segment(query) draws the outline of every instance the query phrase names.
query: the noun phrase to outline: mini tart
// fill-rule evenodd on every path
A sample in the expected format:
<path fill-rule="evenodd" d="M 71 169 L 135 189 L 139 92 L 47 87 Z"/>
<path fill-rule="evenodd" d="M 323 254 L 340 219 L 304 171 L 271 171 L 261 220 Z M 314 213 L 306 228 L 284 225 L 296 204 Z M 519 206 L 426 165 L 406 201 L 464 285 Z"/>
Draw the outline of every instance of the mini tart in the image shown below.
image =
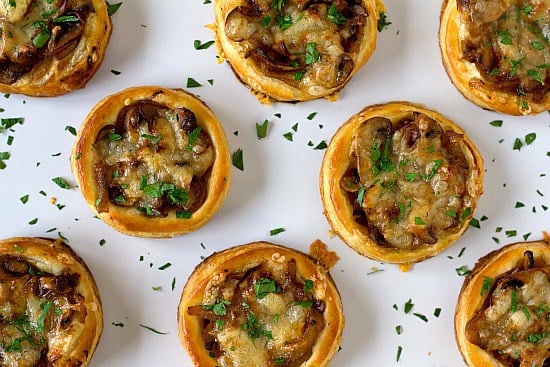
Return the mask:
<path fill-rule="evenodd" d="M 380 0 L 346 0 L 334 2 L 310 2 L 299 0 L 215 0 L 215 30 L 218 49 L 221 59 L 226 59 L 242 82 L 250 87 L 257 95 L 261 102 L 268 103 L 269 98 L 280 101 L 303 101 L 324 97 L 336 99 L 336 94 L 366 62 L 375 49 L 377 33 L 377 22 L 384 7 Z"/>
<path fill-rule="evenodd" d="M 117 230 L 128 235 L 144 237 L 170 237 L 194 231 L 206 223 L 222 205 L 230 185 L 230 158 L 225 134 L 220 124 L 210 109 L 196 97 L 182 90 L 149 86 L 130 88 L 105 98 L 96 105 L 86 118 L 78 133 L 71 157 L 72 170 L 86 202 L 98 217 Z"/>
<path fill-rule="evenodd" d="M 525 242 L 508 245 L 481 258 L 467 277 L 461 289 L 455 315 L 455 327 L 456 341 L 466 363 L 471 367 L 516 367 L 547 366 L 550 360 L 550 243 L 547 237 L 544 241 Z"/>
<path fill-rule="evenodd" d="M 460 237 L 465 230 L 476 209 L 478 200 L 482 192 L 483 160 L 477 149 L 461 128 L 437 112 L 406 102 L 393 102 L 388 104 L 369 106 L 353 116 L 337 130 L 325 153 L 320 172 L 320 190 L 325 214 L 333 230 L 352 248 L 363 255 L 376 260 L 392 263 L 407 264 L 420 261 L 438 254 Z"/>
<path fill-rule="evenodd" d="M 88 366 L 103 331 L 103 320 L 102 307 L 98 290 L 93 277 L 83 260 L 74 253 L 71 248 L 60 240 L 21 237 L 0 240 L 0 366 Z"/>
<path fill-rule="evenodd" d="M 523 115 L 536 114 L 550 109 L 550 67 L 547 61 L 550 56 L 550 47 L 546 37 L 550 24 L 550 14 L 548 1 L 522 0 L 499 1 L 485 0 L 447 0 L 443 3 L 440 19 L 439 42 L 444 66 L 453 84 L 466 98 L 483 108 L 513 115 Z"/>
<path fill-rule="evenodd" d="M 58 96 L 79 88 L 83 88 L 96 72 L 103 60 L 111 33 L 112 27 L 105 0 L 21 0 L 13 1 L 17 6 L 10 6 L 11 0 L 0 0 L 0 26 L 3 30 L 0 42 L 0 93 L 16 93 L 34 96 Z"/>
<path fill-rule="evenodd" d="M 205 367 L 224 366 L 255 366 L 326 367 L 339 347 L 345 322 L 340 295 L 328 270 L 338 259 L 334 252 L 329 252 L 321 241 L 317 240 L 310 247 L 311 255 L 307 255 L 296 250 L 266 242 L 255 242 L 235 247 L 213 254 L 196 267 L 184 287 L 178 310 L 179 335 L 195 366 Z"/>

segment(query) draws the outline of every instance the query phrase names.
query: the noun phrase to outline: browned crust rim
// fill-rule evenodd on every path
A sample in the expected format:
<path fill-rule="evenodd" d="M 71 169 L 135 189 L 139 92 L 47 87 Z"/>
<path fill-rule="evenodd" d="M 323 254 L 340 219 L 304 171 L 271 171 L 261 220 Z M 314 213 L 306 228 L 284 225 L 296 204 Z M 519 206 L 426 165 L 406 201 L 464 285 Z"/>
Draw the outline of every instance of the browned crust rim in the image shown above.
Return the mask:
<path fill-rule="evenodd" d="M 484 350 L 468 341 L 465 332 L 466 326 L 468 322 L 482 306 L 485 298 L 481 296 L 484 277 L 496 279 L 503 274 L 515 268 L 521 266 L 524 256 L 524 252 L 528 250 L 532 251 L 535 259 L 543 259 L 546 264 L 550 264 L 550 242 L 548 238 L 540 241 L 523 242 L 513 243 L 493 251 L 479 259 L 472 271 L 465 279 L 460 291 L 458 298 L 454 321 L 455 333 L 455 338 L 460 351 L 467 365 L 473 367 L 504 367 L 500 363 Z"/>
<path fill-rule="evenodd" d="M 216 45 L 220 59 L 228 61 L 233 71 L 240 81 L 251 89 L 261 103 L 268 103 L 272 100 L 284 102 L 298 102 L 316 99 L 324 97 L 330 100 L 335 100 L 339 91 L 350 81 L 353 76 L 368 60 L 376 48 L 377 34 L 377 23 L 381 12 L 385 10 L 382 0 L 361 0 L 368 12 L 366 31 L 361 40 L 359 50 L 350 55 L 354 61 L 354 68 L 345 82 L 333 88 L 322 88 L 318 86 L 320 91 L 315 93 L 308 91 L 309 87 L 294 87 L 276 78 L 265 75 L 251 58 L 246 58 L 236 42 L 230 40 L 225 33 L 225 21 L 230 12 L 237 7 L 245 4 L 247 0 L 216 0 L 214 4 L 215 24 L 211 27 L 215 33 Z"/>
<path fill-rule="evenodd" d="M 43 60 L 29 72 L 22 76 L 13 84 L 0 84 L 0 92 L 7 93 L 22 94 L 39 97 L 50 97 L 62 95 L 77 89 L 84 88 L 89 80 L 93 77 L 103 62 L 112 31 L 112 23 L 107 11 L 107 3 L 103 0 L 89 0 L 95 10 L 87 18 L 83 33 L 79 42 L 75 49 L 62 59 L 48 58 Z"/>
<path fill-rule="evenodd" d="M 360 254 L 372 259 L 390 263 L 403 264 L 419 262 L 434 256 L 440 253 L 458 239 L 468 227 L 469 220 L 474 213 L 477 206 L 477 202 L 483 191 L 484 162 L 480 153 L 474 144 L 460 127 L 450 120 L 439 113 L 419 105 L 408 102 L 391 102 L 387 103 L 369 106 L 353 116 L 338 129 L 328 146 L 323 159 L 319 176 L 321 198 L 323 203 L 325 216 L 335 233 L 349 246 Z M 440 238 L 434 245 L 423 245 L 413 250 L 395 249 L 379 246 L 355 221 L 352 215 L 353 211 L 346 194 L 340 186 L 340 180 L 349 165 L 349 153 L 353 134 L 359 124 L 372 117 L 379 116 L 388 117 L 392 122 L 409 115 L 413 112 L 420 112 L 437 121 L 441 126 L 452 130 L 464 136 L 465 154 L 470 166 L 469 175 L 467 182 L 469 194 L 474 198 L 470 217 L 463 221 L 459 231 L 446 237 Z"/>
<path fill-rule="evenodd" d="M 205 287 L 215 274 L 236 272 L 255 262 L 262 262 L 276 254 L 295 259 L 297 272 L 303 277 L 314 280 L 314 286 L 313 291 L 317 299 L 324 300 L 326 304 L 326 308 L 324 312 L 325 326 L 312 351 L 312 356 L 301 366 L 306 367 L 327 367 L 339 347 L 345 322 L 341 300 L 339 292 L 329 272 L 312 257 L 299 251 L 284 246 L 262 241 L 258 241 L 230 248 L 213 254 L 196 266 L 184 287 L 178 308 L 179 339 L 187 351 L 194 365 L 204 367 L 214 367 L 218 365 L 216 359 L 210 357 L 204 346 L 198 317 L 188 315 L 187 308 L 192 305 L 202 304 Z"/>
<path fill-rule="evenodd" d="M 546 111 L 550 109 L 550 94 L 545 97 L 542 102 L 538 103 L 530 101 L 528 109 L 522 109 L 522 98 L 514 93 L 496 90 L 483 83 L 471 83 L 472 79 L 481 81 L 481 77 L 474 64 L 462 59 L 462 56 L 459 38 L 461 23 L 457 8 L 456 0 L 445 0 L 442 5 L 440 16 L 439 43 L 443 64 L 448 75 L 454 85 L 464 97 L 482 108 L 516 116 L 529 115 L 533 115 Z"/>
<path fill-rule="evenodd" d="M 143 86 L 129 88 L 105 98 L 94 107 L 85 119 L 77 135 L 71 156 L 71 168 L 86 202 L 92 211 L 102 220 L 117 230 L 125 234 L 142 237 L 163 238 L 186 234 L 199 228 L 208 222 L 221 206 L 226 196 L 230 186 L 231 177 L 230 154 L 224 130 L 212 111 L 197 97 L 180 89 L 169 89 L 157 86 Z M 94 164 L 98 159 L 93 144 L 99 131 L 105 126 L 115 121 L 117 114 L 124 106 L 140 100 L 152 100 L 171 108 L 185 107 L 194 112 L 201 127 L 209 136 L 215 151 L 215 157 L 207 187 L 207 196 L 201 207 L 194 212 L 190 219 L 179 219 L 172 216 L 165 218 L 151 218 L 133 213 L 131 208 L 119 207 L 109 202 L 109 211 L 99 213 L 95 202 L 98 196 L 94 170 Z"/>
<path fill-rule="evenodd" d="M 0 240 L 0 253 L 20 257 L 33 264 L 41 270 L 57 275 L 64 271 L 74 272 L 80 275 L 77 291 L 83 296 L 87 314 L 83 329 L 76 339 L 71 349 L 60 355 L 61 359 L 55 362 L 58 366 L 73 365 L 78 362 L 82 366 L 88 365 L 99 342 L 103 329 L 103 316 L 102 305 L 98 288 L 92 274 L 84 261 L 66 244 L 59 239 L 54 239 L 34 237 L 15 237 L 7 239 Z"/>

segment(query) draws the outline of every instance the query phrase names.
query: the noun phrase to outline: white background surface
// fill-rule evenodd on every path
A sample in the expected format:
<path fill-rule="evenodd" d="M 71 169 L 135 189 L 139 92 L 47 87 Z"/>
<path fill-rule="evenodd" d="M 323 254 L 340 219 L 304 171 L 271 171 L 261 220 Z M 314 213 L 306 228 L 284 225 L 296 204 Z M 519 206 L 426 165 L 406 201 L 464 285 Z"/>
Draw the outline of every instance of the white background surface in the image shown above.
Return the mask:
<path fill-rule="evenodd" d="M 193 267 L 212 252 L 256 240 L 268 240 L 305 251 L 313 240 L 319 237 L 342 257 L 332 272 L 342 296 L 347 323 L 340 352 L 334 358 L 331 366 L 408 366 L 439 367 L 464 365 L 455 343 L 452 319 L 457 295 L 463 280 L 454 269 L 466 264 L 471 269 L 478 258 L 501 245 L 522 240 L 525 233 L 532 233 L 529 239 L 541 239 L 543 229 L 550 230 L 550 209 L 545 212 L 541 205 L 550 206 L 550 119 L 547 112 L 535 117 L 516 118 L 485 111 L 465 100 L 450 83 L 441 64 L 437 40 L 440 1 L 386 0 L 388 19 L 392 24 L 379 35 L 377 51 L 341 93 L 338 102 L 320 100 L 306 103 L 261 105 L 235 77 L 227 64 L 217 64 L 214 47 L 199 51 L 193 48 L 193 40 L 209 41 L 214 35 L 204 26 L 213 21 L 213 5 L 199 0 L 127 0 L 113 17 L 114 29 L 104 64 L 85 89 L 61 97 L 43 99 L 12 95 L 6 99 L 0 96 L 1 117 L 25 117 L 24 125 L 16 125 L 13 132 L 0 132 L 0 150 L 12 153 L 5 170 L 0 170 L 0 236 L 57 236 L 58 230 L 88 264 L 96 278 L 103 301 L 105 329 L 91 366 L 192 366 L 178 339 L 176 312 L 181 291 Z M 384 265 L 358 255 L 337 238 L 329 238 L 329 227 L 324 216 L 318 188 L 318 173 L 323 153 L 306 144 L 329 140 L 340 124 L 366 105 L 394 100 L 409 100 L 437 110 L 459 123 L 481 150 L 486 162 L 485 192 L 474 218 L 486 217 L 480 229 L 470 228 L 460 240 L 436 258 L 418 264 L 408 273 L 403 273 L 394 265 Z M 68 125 L 78 128 L 90 109 L 101 99 L 126 87 L 151 84 L 184 88 L 189 76 L 204 85 L 190 90 L 207 102 L 224 126 L 232 152 L 241 147 L 244 153 L 244 173 L 234 168 L 232 185 L 224 206 L 209 223 L 194 233 L 168 240 L 151 240 L 123 236 L 92 216 L 81 195 L 69 168 L 69 155 L 75 137 L 64 129 Z M 518 151 L 513 149 L 514 140 L 534 131 L 537 135 L 536 141 Z M 255 123 L 270 120 L 269 136 L 261 141 L 256 138 Z M 70 191 L 59 188 L 51 179 L 60 175 L 72 185 Z M 292 143 L 283 137 L 295 123 L 299 124 Z M 410 314 L 403 313 L 403 304 L 410 298 L 415 305 Z M 168 334 L 159 336 L 139 326 L 145 324 Z M 287 231 L 271 238 L 269 230 L 283 226 Z M 490 126 L 490 120 L 504 120 L 501 128 Z M 61 211 L 49 201 L 53 196 L 64 207 Z M 403 347 L 400 363 L 395 362 L 398 345 Z M 427 323 L 412 315 L 413 311 L 427 316 Z M 15 137 L 12 146 L 6 146 L 8 134 Z M 169 261 L 173 265 L 162 271 L 157 268 Z M 21 204 L 20 197 L 29 194 L 28 204 Z M 442 308 L 439 318 L 433 317 L 434 308 Z M 517 236 L 507 237 L 507 230 L 517 230 Z M 401 336 L 394 331 L 397 325 L 403 326 Z M 312 121 L 306 119 L 311 112 L 318 112 Z M 173 292 L 170 285 L 175 276 L 176 284 Z M 526 206 L 515 209 L 517 200 Z M 374 268 L 384 270 L 368 276 Z M 161 285 L 161 292 L 151 289 Z M 28 223 L 38 217 L 36 225 Z"/>

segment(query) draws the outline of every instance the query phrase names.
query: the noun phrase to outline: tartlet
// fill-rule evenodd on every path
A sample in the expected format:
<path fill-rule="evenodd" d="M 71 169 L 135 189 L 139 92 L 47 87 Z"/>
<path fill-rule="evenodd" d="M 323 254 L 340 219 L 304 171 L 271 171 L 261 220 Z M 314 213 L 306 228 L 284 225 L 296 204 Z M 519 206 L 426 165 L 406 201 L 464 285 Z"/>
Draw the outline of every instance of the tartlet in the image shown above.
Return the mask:
<path fill-rule="evenodd" d="M 328 269 L 338 260 L 336 254 L 328 251 L 323 243 L 317 240 L 310 247 L 311 255 L 307 255 L 296 250 L 266 242 L 255 242 L 231 248 L 211 255 L 195 268 L 183 290 L 178 310 L 179 336 L 195 366 L 207 367 L 222 366 L 255 366 L 326 367 L 339 347 L 345 322 L 340 296 Z"/>
<path fill-rule="evenodd" d="M 98 344 L 103 328 L 103 315 L 99 292 L 93 277 L 83 260 L 74 253 L 70 247 L 59 240 L 20 237 L 0 240 L 0 365 L 8 366 L 86 366 L 90 361 Z"/>
<path fill-rule="evenodd" d="M 455 316 L 455 332 L 457 344 L 467 365 L 471 367 L 501 367 L 516 366 L 520 367 L 545 366 L 550 362 L 550 239 L 510 244 L 492 252 L 480 259 L 465 280 L 459 295 Z"/>
<path fill-rule="evenodd" d="M 87 116 L 78 133 L 71 156 L 72 170 L 86 202 L 98 217 L 117 230 L 128 235 L 147 237 L 170 237 L 194 231 L 206 223 L 222 205 L 230 185 L 230 157 L 225 134 L 219 122 L 209 108 L 195 96 L 182 90 L 168 89 L 156 86 L 130 88 L 105 98 L 97 104 Z"/>
<path fill-rule="evenodd" d="M 270 99 L 281 101 L 302 101 L 325 97 L 336 100 L 337 93 L 366 62 L 374 51 L 377 37 L 377 23 L 384 6 L 380 0 L 347 0 L 331 2 L 310 2 L 295 0 L 227 0 L 216 0 L 214 4 L 215 14 L 215 23 L 214 28 L 220 59 L 228 61 L 238 78 L 253 91 L 261 102 L 268 103 Z"/>
<path fill-rule="evenodd" d="M 516 0 L 502 1 L 480 0 L 447 0 L 443 4 L 440 17 L 439 42 L 444 66 L 453 84 L 468 99 L 483 108 L 513 115 L 521 115 L 536 114 L 550 109 L 549 46 L 547 37 L 550 29 L 550 14 L 548 1 L 530 1 Z"/>
<path fill-rule="evenodd" d="M 48 1 L 19 0 L 15 1 L 2 1 L 0 5 L 0 25 L 3 31 L 0 42 L 0 93 L 16 93 L 34 96 L 57 96 L 85 86 L 95 73 L 103 61 L 112 29 L 111 21 L 107 11 L 107 6 L 105 0 L 54 0 Z"/>
<path fill-rule="evenodd" d="M 339 128 L 329 144 L 324 156 L 320 173 L 320 190 L 325 214 L 334 232 L 348 245 L 360 254 L 379 261 L 402 264 L 414 263 L 436 255 L 457 240 L 468 227 L 483 189 L 483 160 L 478 150 L 462 129 L 449 119 L 434 111 L 406 102 L 392 102 L 386 104 L 369 106 L 353 116 Z"/>

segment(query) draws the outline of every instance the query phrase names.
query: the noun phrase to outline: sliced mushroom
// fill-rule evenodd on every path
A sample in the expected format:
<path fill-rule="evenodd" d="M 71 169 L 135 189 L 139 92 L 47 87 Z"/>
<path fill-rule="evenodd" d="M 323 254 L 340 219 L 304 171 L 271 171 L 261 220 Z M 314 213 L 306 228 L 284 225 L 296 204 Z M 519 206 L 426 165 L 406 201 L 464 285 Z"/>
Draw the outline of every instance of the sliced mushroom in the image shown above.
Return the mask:
<path fill-rule="evenodd" d="M 179 123 L 179 127 L 185 131 L 188 134 L 197 127 L 197 122 L 195 114 L 190 110 L 184 107 L 175 109 L 175 113 L 177 114 Z"/>
<path fill-rule="evenodd" d="M 372 169 L 376 162 L 373 158 L 372 154 L 373 150 L 383 151 L 386 141 L 391 138 L 392 130 L 392 124 L 389 119 L 382 117 L 374 117 L 360 124 L 352 140 L 352 148 L 356 157 L 357 163 L 357 169 L 360 181 L 364 186 L 368 187 L 372 185 L 372 179 L 374 175 Z"/>

